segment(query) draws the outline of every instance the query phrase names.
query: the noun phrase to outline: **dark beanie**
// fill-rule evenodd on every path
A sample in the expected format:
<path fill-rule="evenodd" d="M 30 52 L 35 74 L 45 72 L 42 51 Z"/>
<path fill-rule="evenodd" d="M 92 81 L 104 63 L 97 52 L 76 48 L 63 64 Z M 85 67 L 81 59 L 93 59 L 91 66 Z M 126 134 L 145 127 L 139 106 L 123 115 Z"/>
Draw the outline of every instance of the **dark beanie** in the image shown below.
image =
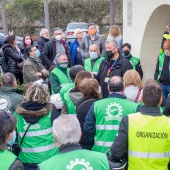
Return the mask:
<path fill-rule="evenodd" d="M 76 65 L 72 67 L 71 67 L 69 72 L 70 76 L 70 78 L 74 81 L 76 76 L 80 71 L 84 70 L 83 66 L 81 65 Z"/>

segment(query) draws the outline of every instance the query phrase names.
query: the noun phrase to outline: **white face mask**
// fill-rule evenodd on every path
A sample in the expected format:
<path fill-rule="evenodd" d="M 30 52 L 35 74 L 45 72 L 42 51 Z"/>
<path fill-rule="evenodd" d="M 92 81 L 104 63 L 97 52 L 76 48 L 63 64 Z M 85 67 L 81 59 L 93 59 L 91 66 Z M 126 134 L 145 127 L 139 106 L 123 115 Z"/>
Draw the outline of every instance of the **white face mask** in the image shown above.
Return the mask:
<path fill-rule="evenodd" d="M 62 36 L 60 35 L 56 35 L 55 39 L 58 41 L 60 41 L 62 38 Z"/>

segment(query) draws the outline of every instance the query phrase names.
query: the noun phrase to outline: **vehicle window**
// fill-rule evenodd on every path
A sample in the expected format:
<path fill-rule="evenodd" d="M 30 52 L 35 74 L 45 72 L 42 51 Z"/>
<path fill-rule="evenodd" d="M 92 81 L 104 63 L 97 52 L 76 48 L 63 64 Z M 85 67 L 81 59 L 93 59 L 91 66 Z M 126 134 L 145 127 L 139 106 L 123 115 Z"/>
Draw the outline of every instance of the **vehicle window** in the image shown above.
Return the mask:
<path fill-rule="evenodd" d="M 87 29 L 88 25 L 87 27 L 87 24 L 69 24 L 68 27 L 68 29 L 79 29 L 77 28 L 83 29 Z"/>

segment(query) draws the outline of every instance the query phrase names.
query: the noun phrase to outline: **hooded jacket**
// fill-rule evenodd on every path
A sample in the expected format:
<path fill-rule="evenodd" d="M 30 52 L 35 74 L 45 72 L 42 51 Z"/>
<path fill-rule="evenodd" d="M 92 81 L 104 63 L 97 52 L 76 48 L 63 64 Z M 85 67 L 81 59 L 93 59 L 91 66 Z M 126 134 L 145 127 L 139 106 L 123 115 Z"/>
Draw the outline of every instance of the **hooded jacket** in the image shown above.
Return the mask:
<path fill-rule="evenodd" d="M 76 105 L 78 100 L 83 97 L 83 95 L 79 90 L 79 89 L 74 88 L 72 89 L 67 93 L 69 93 L 69 97 L 72 102 Z M 61 114 L 67 114 L 68 112 L 67 106 L 65 102 L 64 101 L 63 109 L 62 107 Z"/>

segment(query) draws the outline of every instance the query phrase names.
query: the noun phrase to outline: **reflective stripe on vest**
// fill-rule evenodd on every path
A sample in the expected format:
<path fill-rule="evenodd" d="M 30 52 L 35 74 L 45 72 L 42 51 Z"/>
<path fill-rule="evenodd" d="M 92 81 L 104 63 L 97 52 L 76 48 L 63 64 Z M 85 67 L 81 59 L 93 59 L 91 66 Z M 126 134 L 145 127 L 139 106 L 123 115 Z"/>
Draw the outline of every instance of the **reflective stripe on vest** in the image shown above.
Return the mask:
<path fill-rule="evenodd" d="M 135 157 L 138 158 L 165 158 L 170 156 L 170 152 L 159 153 L 149 152 L 139 152 L 131 151 L 129 150 L 128 152 L 129 156 Z"/>
<path fill-rule="evenodd" d="M 25 136 L 31 136 L 29 137 L 33 136 L 37 136 L 44 135 L 51 133 L 52 133 L 52 128 L 48 128 L 50 129 L 41 130 L 39 131 L 27 132 Z M 25 132 L 20 132 L 18 133 L 20 137 L 23 137 Z"/>
<path fill-rule="evenodd" d="M 118 130 L 119 129 L 119 125 L 96 125 L 96 130 Z"/>
<path fill-rule="evenodd" d="M 64 86 L 72 84 L 73 83 L 64 83 L 59 85 L 61 86 L 59 87 L 64 87 Z"/>
<path fill-rule="evenodd" d="M 27 148 L 21 147 L 21 151 L 23 152 L 30 153 L 36 153 L 48 151 L 52 149 L 55 149 L 57 147 L 56 144 L 50 144 L 52 145 L 45 146 L 34 148 Z"/>
<path fill-rule="evenodd" d="M 95 145 L 100 146 L 110 147 L 113 143 L 113 142 L 99 141 L 94 141 Z"/>

